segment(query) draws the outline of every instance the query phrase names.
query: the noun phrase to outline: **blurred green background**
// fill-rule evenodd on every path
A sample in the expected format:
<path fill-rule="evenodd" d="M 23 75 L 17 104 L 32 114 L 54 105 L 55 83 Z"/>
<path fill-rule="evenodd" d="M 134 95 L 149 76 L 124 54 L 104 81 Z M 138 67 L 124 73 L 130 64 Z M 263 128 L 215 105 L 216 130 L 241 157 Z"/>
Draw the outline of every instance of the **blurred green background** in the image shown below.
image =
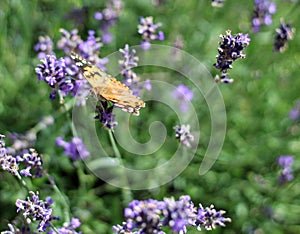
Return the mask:
<path fill-rule="evenodd" d="M 142 40 L 136 32 L 139 16 L 154 16 L 154 22 L 162 22 L 166 40 L 157 43 L 173 46 L 177 36 L 181 35 L 184 44 L 183 49 L 204 63 L 214 76 L 219 73 L 212 65 L 216 60 L 219 35 L 230 29 L 233 33 L 248 33 L 252 41 L 245 51 L 247 58 L 234 63 L 229 75 L 236 80 L 232 85 L 219 84 L 227 110 L 227 134 L 220 157 L 208 173 L 202 176 L 198 175 L 202 149 L 180 176 L 170 183 L 150 191 L 132 191 L 135 199 L 159 198 L 189 194 L 196 205 L 201 202 L 205 207 L 215 203 L 216 209 L 227 210 L 226 216 L 233 220 L 223 228 L 218 228 L 210 233 L 300 233 L 300 189 L 298 175 L 299 169 L 300 135 L 299 122 L 294 122 L 287 117 L 299 97 L 300 75 L 300 20 L 299 16 L 300 4 L 282 0 L 274 1 L 277 5 L 277 11 L 273 16 L 272 26 L 262 26 L 261 32 L 254 35 L 251 31 L 251 19 L 254 1 L 227 0 L 223 8 L 213 8 L 208 0 L 193 1 L 169 0 L 157 6 L 150 0 L 124 1 L 124 8 L 116 24 L 110 29 L 115 39 L 109 44 L 104 46 L 101 51 L 102 58 L 127 44 L 136 45 Z M 73 216 L 80 218 L 83 233 L 111 233 L 111 226 L 123 222 L 124 192 L 101 181 L 86 169 L 83 163 L 72 164 L 54 144 L 57 136 L 71 137 L 70 115 L 62 111 L 58 100 L 52 101 L 48 98 L 51 89 L 44 83 L 38 84 L 34 69 L 39 62 L 33 49 L 40 35 L 49 35 L 55 43 L 60 37 L 59 29 L 64 28 L 69 31 L 77 27 L 81 36 L 85 40 L 89 28 L 100 32 L 92 15 L 105 7 L 105 1 L 87 1 L 74 0 L 60 1 L 44 0 L 40 1 L 2 0 L 0 4 L 0 86 L 0 132 L 4 134 L 11 132 L 23 133 L 37 124 L 43 116 L 51 115 L 55 117 L 55 124 L 40 132 L 35 146 L 44 156 L 44 166 L 57 182 L 57 186 L 68 199 Z M 24 198 L 26 194 L 14 177 L 6 172 L 0 172 L 0 230 L 7 230 L 7 225 L 16 215 L 15 200 Z M 283 53 L 273 53 L 273 39 L 281 18 L 291 23 L 296 30 L 293 40 L 289 41 L 287 50 Z M 283 186 L 278 186 L 277 179 L 280 170 L 276 163 L 277 156 L 290 154 L 295 156 L 294 173 L 295 179 Z M 54 210 L 56 215 L 63 215 L 59 197 L 43 177 L 33 181 L 27 180 L 31 187 L 40 191 L 41 197 L 51 196 L 55 202 Z M 146 110 L 150 118 L 143 119 L 144 132 L 140 139 L 149 138 L 148 127 L 152 121 L 162 117 L 159 108 Z M 77 25 L 68 15 L 72 10 L 88 6 L 84 24 Z M 202 107 L 198 106 L 202 127 L 205 122 L 210 123 L 209 112 Z M 172 128 L 176 123 L 176 118 L 165 122 L 169 137 L 173 135 Z M 138 164 L 140 159 L 131 157 L 132 165 Z M 209 135 L 204 135 L 202 144 L 206 144 Z M 110 146 L 106 137 L 103 141 L 109 150 Z M 126 161 L 126 152 L 121 151 L 123 155 Z M 191 227 L 189 233 L 196 233 Z M 169 157 L 167 150 L 163 154 Z M 64 55 L 59 51 L 58 56 Z"/>

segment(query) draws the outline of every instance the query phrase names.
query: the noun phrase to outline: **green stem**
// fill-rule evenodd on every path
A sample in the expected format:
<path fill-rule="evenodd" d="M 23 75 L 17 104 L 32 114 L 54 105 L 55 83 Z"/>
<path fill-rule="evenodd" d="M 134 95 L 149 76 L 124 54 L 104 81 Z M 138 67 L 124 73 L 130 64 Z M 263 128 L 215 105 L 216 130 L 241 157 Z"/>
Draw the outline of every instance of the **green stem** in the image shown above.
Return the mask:
<path fill-rule="evenodd" d="M 88 184 L 87 184 L 90 180 L 88 175 L 85 174 L 83 169 L 84 165 L 83 166 L 83 161 L 76 161 L 78 162 L 74 162 L 74 164 L 77 169 L 78 178 L 79 178 L 80 189 L 84 191 L 87 191 L 88 187 Z"/>
<path fill-rule="evenodd" d="M 129 202 L 133 200 L 133 196 L 131 190 L 130 191 L 128 184 L 129 184 L 127 176 L 124 170 L 122 174 L 122 179 L 124 183 L 125 186 L 129 188 L 128 189 L 122 189 L 122 193 L 123 197 L 124 205 L 127 205 Z M 109 138 L 111 142 L 112 146 L 115 156 L 119 159 L 121 167 L 122 166 L 123 166 L 122 158 L 115 141 L 112 131 L 108 131 L 109 133 Z"/>
<path fill-rule="evenodd" d="M 108 131 L 110 140 L 112 145 L 113 150 L 116 157 L 121 161 L 122 161 L 122 158 L 117 146 L 113 135 L 112 131 Z"/>
<path fill-rule="evenodd" d="M 29 189 L 26 183 L 22 178 L 18 172 L 17 175 L 16 175 L 18 179 L 21 183 L 23 187 L 27 190 L 28 193 L 29 191 Z"/>
<path fill-rule="evenodd" d="M 56 228 L 53 224 L 53 223 L 50 222 L 50 225 L 52 229 L 55 233 L 59 234 L 58 230 Z"/>
<path fill-rule="evenodd" d="M 36 136 L 37 133 L 46 128 L 49 124 L 50 123 L 45 123 L 45 119 L 39 122 L 32 128 L 27 132 L 30 133 Z M 66 103 L 63 102 L 63 108 L 64 113 L 68 113 L 68 112 L 74 105 L 74 100 L 71 100 Z M 62 113 L 57 113 L 59 114 L 55 114 L 50 117 L 48 116 L 44 118 L 52 118 L 56 119 L 57 116 L 61 114 Z M 70 118 L 70 115 L 69 116 Z"/>
<path fill-rule="evenodd" d="M 49 172 L 45 172 L 46 175 L 50 183 L 53 187 L 54 190 L 60 197 L 61 198 L 60 201 L 62 203 L 64 212 L 65 220 L 68 222 L 70 222 L 70 214 L 69 216 L 70 212 L 68 211 L 70 211 L 68 202 L 64 195 L 61 192 L 55 183 L 54 179 L 47 173 Z"/>

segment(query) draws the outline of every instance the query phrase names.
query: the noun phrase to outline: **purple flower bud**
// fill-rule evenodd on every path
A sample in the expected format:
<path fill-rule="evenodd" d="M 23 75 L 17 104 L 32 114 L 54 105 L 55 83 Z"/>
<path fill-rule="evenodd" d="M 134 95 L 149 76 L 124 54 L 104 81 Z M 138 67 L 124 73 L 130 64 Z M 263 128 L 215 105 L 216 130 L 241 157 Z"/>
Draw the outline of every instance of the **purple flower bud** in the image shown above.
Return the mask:
<path fill-rule="evenodd" d="M 294 157 L 290 155 L 282 155 L 284 156 L 280 156 L 277 161 L 279 166 L 283 168 L 290 167 L 294 162 Z"/>
<path fill-rule="evenodd" d="M 271 25 L 272 21 L 272 16 L 270 16 L 276 12 L 276 5 L 274 2 L 267 0 L 254 0 L 254 7 L 252 21 L 252 31 L 255 33 L 259 32 L 262 24 L 264 24 L 268 26 Z"/>
<path fill-rule="evenodd" d="M 182 84 L 181 84 L 173 91 L 172 95 L 174 99 L 175 98 L 178 101 L 180 106 L 180 110 L 183 112 L 187 112 L 189 108 L 189 103 L 193 98 L 193 92 L 186 86 Z"/>
<path fill-rule="evenodd" d="M 138 26 L 138 33 L 142 35 L 142 38 L 143 40 L 141 44 L 141 48 L 144 50 L 146 50 L 150 49 L 151 45 L 150 41 L 155 40 L 163 40 L 165 39 L 164 34 L 162 31 L 158 31 L 157 33 L 157 29 L 162 25 L 160 22 L 156 24 L 153 23 L 153 17 L 151 16 L 147 17 L 140 17 L 140 23 Z"/>
<path fill-rule="evenodd" d="M 180 143 L 187 147 L 191 147 L 191 143 L 194 141 L 194 137 L 190 132 L 190 125 L 180 125 L 182 126 L 177 125 L 173 128 L 175 131 L 175 135 L 176 139 L 178 139 Z"/>
<path fill-rule="evenodd" d="M 103 14 L 101 12 L 97 12 L 94 14 L 94 18 L 99 21 L 103 19 Z"/>
<path fill-rule="evenodd" d="M 233 82 L 233 79 L 228 78 L 227 75 L 227 70 L 232 68 L 232 63 L 236 60 L 240 58 L 244 58 L 247 56 L 241 52 L 250 44 L 250 39 L 247 34 L 241 34 L 243 33 L 236 34 L 232 36 L 230 30 L 226 30 L 226 35 L 220 35 L 221 41 L 219 44 L 218 52 L 217 61 L 214 65 L 216 68 L 220 70 L 222 74 L 220 78 L 218 75 L 215 79 L 216 82 L 231 83 Z"/>
<path fill-rule="evenodd" d="M 117 125 L 118 124 L 115 120 L 115 116 L 112 112 L 114 108 L 114 106 L 109 106 L 107 101 L 102 101 L 101 100 L 100 105 L 96 106 L 97 115 L 94 118 L 94 119 L 99 120 L 102 125 L 106 128 L 110 130 L 113 130 Z"/>
<path fill-rule="evenodd" d="M 79 159 L 84 159 L 89 156 L 90 156 L 90 154 L 87 150 L 81 139 L 77 137 L 73 137 L 71 141 L 72 142 L 67 142 L 62 139 L 62 137 L 58 137 L 56 140 L 56 144 L 59 146 L 63 147 L 65 151 L 64 150 L 64 154 L 70 158 L 74 161 L 78 160 Z"/>
<path fill-rule="evenodd" d="M 128 233 L 148 233 L 165 234 L 161 227 L 169 227 L 172 231 L 172 233 L 187 233 L 187 226 L 197 226 L 198 231 L 203 227 L 207 230 L 215 229 L 218 226 L 225 226 L 225 222 L 231 222 L 231 219 L 223 217 L 224 211 L 215 211 L 213 204 L 209 207 L 203 208 L 201 204 L 199 206 L 198 211 L 191 200 L 189 195 L 179 197 L 179 200 L 175 200 L 173 197 L 164 199 L 163 201 L 159 201 L 151 199 L 142 201 L 135 200 L 131 202 L 125 210 L 124 214 L 127 220 L 120 225 L 113 226 L 113 233 L 117 234 Z"/>
<path fill-rule="evenodd" d="M 34 193 L 35 192 L 30 191 L 31 197 L 27 197 L 27 199 L 25 200 L 21 200 L 19 198 L 16 202 L 17 210 L 17 212 L 23 211 L 23 215 L 26 219 L 34 221 L 39 221 L 37 228 L 39 232 L 45 232 L 48 227 L 50 227 L 52 221 L 57 220 L 61 219 L 60 218 L 52 215 L 52 210 L 51 206 L 53 202 L 52 199 L 47 198 L 46 201 L 40 200 L 38 195 L 40 194 L 38 192 Z"/>
<path fill-rule="evenodd" d="M 140 90 L 144 88 L 148 90 L 152 89 L 151 88 L 151 85 L 149 80 L 144 83 L 144 85 L 142 85 L 140 81 L 140 77 L 133 71 L 133 68 L 137 67 L 139 58 L 136 56 L 136 52 L 133 48 L 131 51 L 128 44 L 126 44 L 124 48 L 125 49 L 119 49 L 120 52 L 123 58 L 122 60 L 119 60 L 119 65 L 121 73 L 124 78 L 122 82 L 132 90 L 134 95 L 139 96 L 140 94 Z"/>
<path fill-rule="evenodd" d="M 278 28 L 276 29 L 276 33 L 274 41 L 274 51 L 277 52 L 284 52 L 287 47 L 287 41 L 292 40 L 295 30 L 296 29 L 292 28 L 290 23 L 287 24 L 286 25 L 282 19 L 280 23 L 280 28 Z"/>
<path fill-rule="evenodd" d="M 290 155 L 284 155 L 279 157 L 278 156 L 277 162 L 278 164 L 282 169 L 278 178 L 279 184 L 282 185 L 287 182 L 292 180 L 294 176 L 293 177 L 291 165 L 292 166 L 294 162 L 294 157 Z"/>

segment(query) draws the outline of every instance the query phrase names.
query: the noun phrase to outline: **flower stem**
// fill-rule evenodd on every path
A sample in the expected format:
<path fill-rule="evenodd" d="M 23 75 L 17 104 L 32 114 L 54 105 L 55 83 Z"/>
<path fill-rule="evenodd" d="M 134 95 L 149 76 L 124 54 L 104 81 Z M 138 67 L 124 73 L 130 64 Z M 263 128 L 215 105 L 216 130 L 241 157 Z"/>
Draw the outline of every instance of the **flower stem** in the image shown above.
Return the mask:
<path fill-rule="evenodd" d="M 130 189 L 129 188 L 129 184 L 127 176 L 125 171 L 122 171 L 122 178 L 121 178 L 124 185 L 124 186 L 128 188 L 128 189 L 123 188 L 122 190 L 123 200 L 124 204 L 126 205 L 131 201 L 133 200 L 133 196 Z M 119 160 L 121 166 L 123 166 L 122 158 L 115 141 L 112 131 L 108 131 L 109 133 L 109 138 L 111 142 L 113 150 L 115 155 Z"/>
<path fill-rule="evenodd" d="M 116 144 L 112 131 L 108 131 L 110 140 L 112 145 L 113 150 L 116 157 L 120 160 L 122 160 L 121 155 Z"/>
<path fill-rule="evenodd" d="M 50 222 L 50 225 L 52 229 L 55 233 L 59 234 L 59 232 L 53 224 L 53 223 Z"/>
<path fill-rule="evenodd" d="M 16 175 L 18 179 L 26 190 L 27 190 L 28 193 L 29 191 L 29 189 L 26 183 L 20 175 L 18 172 Z"/>
<path fill-rule="evenodd" d="M 59 195 L 61 199 L 60 200 L 63 206 L 65 219 L 68 222 L 70 222 L 70 218 L 69 211 L 70 211 L 68 202 L 66 198 L 61 192 L 55 183 L 55 182 L 52 176 L 49 175 L 48 172 L 45 172 L 45 174 L 47 177 L 50 183 L 53 187 L 54 191 Z"/>

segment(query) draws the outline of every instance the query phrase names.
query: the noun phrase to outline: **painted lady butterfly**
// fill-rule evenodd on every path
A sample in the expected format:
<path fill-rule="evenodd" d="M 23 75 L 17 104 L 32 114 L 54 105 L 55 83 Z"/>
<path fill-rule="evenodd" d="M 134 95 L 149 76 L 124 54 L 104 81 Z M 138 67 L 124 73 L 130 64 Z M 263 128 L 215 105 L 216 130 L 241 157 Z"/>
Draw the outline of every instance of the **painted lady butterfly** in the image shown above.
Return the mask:
<path fill-rule="evenodd" d="M 71 51 L 71 57 L 74 61 L 77 67 L 81 68 L 84 78 L 91 84 L 92 88 L 96 95 L 99 95 L 105 99 L 105 100 L 113 102 L 115 106 L 120 108 L 124 111 L 137 115 L 139 115 L 139 110 L 141 107 L 145 107 L 145 103 L 138 97 L 133 94 L 132 90 L 124 84 L 117 80 L 117 79 L 106 73 L 77 54 Z"/>

